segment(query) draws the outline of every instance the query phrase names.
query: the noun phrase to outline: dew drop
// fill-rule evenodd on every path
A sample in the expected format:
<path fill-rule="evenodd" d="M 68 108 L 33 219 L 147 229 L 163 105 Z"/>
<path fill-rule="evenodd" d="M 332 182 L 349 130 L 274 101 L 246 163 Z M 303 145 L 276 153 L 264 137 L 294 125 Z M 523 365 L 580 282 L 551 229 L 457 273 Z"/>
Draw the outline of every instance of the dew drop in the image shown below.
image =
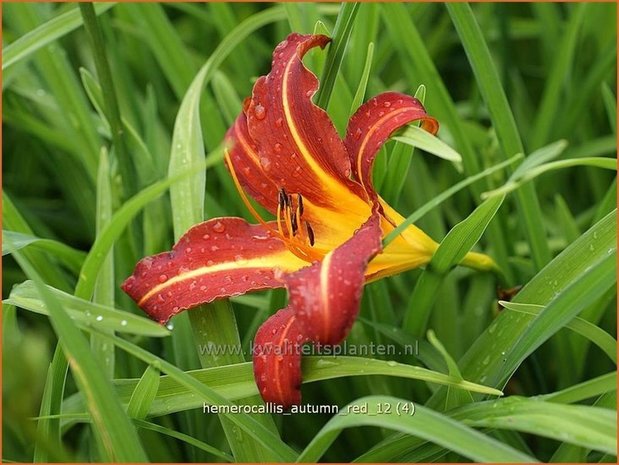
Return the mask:
<path fill-rule="evenodd" d="M 307 98 L 308 97 L 311 97 L 313 93 L 313 91 L 312 90 L 308 90 L 306 93 Z"/>
<path fill-rule="evenodd" d="M 388 360 L 387 365 L 393 367 L 397 366 L 397 362 L 393 361 L 389 361 Z"/>
<path fill-rule="evenodd" d="M 363 132 L 361 129 L 362 128 L 357 128 L 354 134 L 354 138 L 357 139 L 359 139 L 361 136 Z"/>
<path fill-rule="evenodd" d="M 387 101 L 384 102 L 384 107 L 389 108 L 391 106 L 391 102 Z"/>
<path fill-rule="evenodd" d="M 189 246 L 186 250 L 186 254 L 190 254 L 192 252 L 192 248 L 190 247 Z"/>
<path fill-rule="evenodd" d="M 120 323 L 122 327 L 127 326 L 128 323 L 127 320 L 122 320 Z"/>
<path fill-rule="evenodd" d="M 159 279 L 159 282 L 162 283 L 166 282 L 168 278 L 167 275 L 163 274 L 161 274 L 158 279 Z"/>
<path fill-rule="evenodd" d="M 99 315 L 96 317 L 96 321 L 103 321 L 103 316 Z"/>
<path fill-rule="evenodd" d="M 213 230 L 218 233 L 221 233 L 225 231 L 225 225 L 219 221 L 213 225 Z"/>
<path fill-rule="evenodd" d="M 201 237 L 205 240 L 208 240 L 210 237 L 210 235 L 208 234 L 206 234 Z"/>
<path fill-rule="evenodd" d="M 174 328 L 174 324 L 172 323 L 170 323 L 166 326 L 168 330 L 172 331 Z"/>
<path fill-rule="evenodd" d="M 271 163 L 270 159 L 267 157 L 260 157 L 260 163 L 262 167 L 266 170 L 270 167 Z"/>
<path fill-rule="evenodd" d="M 263 120 L 266 116 L 266 110 L 263 105 L 257 104 L 254 108 L 254 113 L 255 117 L 259 120 Z"/>
<path fill-rule="evenodd" d="M 277 118 L 275 122 L 275 124 L 277 127 L 281 127 L 283 122 L 283 119 L 281 118 Z"/>
<path fill-rule="evenodd" d="M 282 147 L 280 143 L 276 143 L 274 146 L 275 153 L 276 152 L 281 152 Z"/>

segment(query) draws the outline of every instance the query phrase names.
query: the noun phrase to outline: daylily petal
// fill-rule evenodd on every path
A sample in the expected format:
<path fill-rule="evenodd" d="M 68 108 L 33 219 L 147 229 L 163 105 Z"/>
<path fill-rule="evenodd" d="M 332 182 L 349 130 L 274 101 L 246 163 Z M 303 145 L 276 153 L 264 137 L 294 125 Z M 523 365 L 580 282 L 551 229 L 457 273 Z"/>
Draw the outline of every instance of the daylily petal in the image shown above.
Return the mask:
<path fill-rule="evenodd" d="M 380 216 L 376 210 L 365 224 L 345 243 L 325 256 L 322 262 L 317 262 L 285 277 L 286 285 L 289 291 L 289 306 L 295 310 L 302 330 L 312 341 L 328 344 L 339 344 L 347 335 L 357 315 L 365 279 L 364 275 L 368 262 L 382 250 L 381 239 Z"/>
<path fill-rule="evenodd" d="M 308 201 L 318 206 L 327 206 L 340 210 L 353 212 L 364 201 L 358 196 L 362 191 L 360 186 L 349 179 L 351 170 L 350 163 L 345 147 L 327 113 L 310 101 L 318 87 L 318 79 L 302 64 L 302 58 L 308 50 L 317 46 L 323 47 L 331 40 L 325 35 L 302 35 L 294 33 L 278 45 L 273 54 L 272 71 L 266 76 L 260 77 L 255 84 L 247 112 L 249 134 L 256 143 L 262 168 L 276 184 L 292 194 L 300 193 Z M 358 195 L 350 195 L 351 191 Z"/>
<path fill-rule="evenodd" d="M 278 198 L 278 187 L 265 173 L 261 165 L 257 147 L 248 132 L 246 115 L 242 112 L 238 117 L 233 125 L 227 132 L 225 138 L 228 152 L 225 160 L 228 168 L 236 178 L 242 188 L 267 210 L 273 214 L 277 212 Z"/>
<path fill-rule="evenodd" d="M 283 283 L 275 276 L 281 272 L 292 272 L 308 264 L 287 250 L 283 242 L 262 225 L 251 225 L 241 218 L 217 218 L 196 225 L 189 230 L 170 251 L 142 259 L 136 266 L 133 274 L 121 286 L 151 318 L 163 323 L 182 310 L 213 301 L 218 298 L 240 295 L 253 290 L 282 287 Z"/>
<path fill-rule="evenodd" d="M 422 127 L 433 134 L 438 131 L 438 124 L 435 119 L 427 115 L 423 106 L 419 100 L 407 95 L 395 92 L 386 92 L 370 99 L 357 110 L 349 122 L 344 142 L 351 159 L 351 163 L 354 176 L 365 188 L 370 200 L 376 200 L 376 195 L 372 183 L 372 169 L 375 158 L 382 146 L 394 131 L 413 121 L 422 120 Z"/>
<path fill-rule="evenodd" d="M 261 395 L 265 402 L 271 402 L 279 404 L 286 408 L 300 403 L 301 399 L 300 385 L 302 380 L 301 371 L 301 348 L 307 338 L 299 326 L 297 318 L 293 309 L 287 307 L 272 315 L 257 331 L 253 346 L 253 365 L 255 379 Z"/>

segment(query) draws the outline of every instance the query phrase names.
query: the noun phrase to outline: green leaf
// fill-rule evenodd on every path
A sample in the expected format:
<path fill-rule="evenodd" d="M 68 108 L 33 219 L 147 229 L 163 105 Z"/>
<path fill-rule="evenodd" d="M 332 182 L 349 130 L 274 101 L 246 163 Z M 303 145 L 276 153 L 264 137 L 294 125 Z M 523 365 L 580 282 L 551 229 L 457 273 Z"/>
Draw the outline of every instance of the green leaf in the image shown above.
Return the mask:
<path fill-rule="evenodd" d="M 597 377 L 552 393 L 538 396 L 539 399 L 550 402 L 563 403 L 574 403 L 595 397 L 607 393 L 612 392 L 617 390 L 617 372 L 615 371 Z"/>
<path fill-rule="evenodd" d="M 177 439 L 197 448 L 212 454 L 222 459 L 227 462 L 233 462 L 234 460 L 232 456 L 210 445 L 196 439 L 186 434 L 143 420 L 134 419 L 133 422 L 137 427 L 156 432 Z"/>
<path fill-rule="evenodd" d="M 2 230 L 2 255 L 4 256 L 10 253 L 10 250 L 20 250 L 29 246 L 47 252 L 53 257 L 57 258 L 73 272 L 78 273 L 83 262 L 86 256 L 84 252 L 75 249 L 60 242 L 49 239 L 44 239 L 27 234 L 12 231 Z"/>
<path fill-rule="evenodd" d="M 510 180 L 517 179 L 525 174 L 526 172 L 558 157 L 564 152 L 568 144 L 566 140 L 560 140 L 536 150 L 526 157 L 518 167 L 514 171 L 510 177 Z"/>
<path fill-rule="evenodd" d="M 78 7 L 61 14 L 39 26 L 3 48 L 2 70 L 4 71 L 13 65 L 29 56 L 37 50 L 62 37 L 76 29 L 82 25 L 82 19 Z M 99 15 L 103 13 L 116 5 L 116 3 L 99 3 L 95 5 L 95 13 Z"/>
<path fill-rule="evenodd" d="M 440 158 L 456 163 L 460 163 L 462 159 L 461 155 L 437 137 L 426 131 L 418 127 L 409 124 L 404 130 L 392 138 L 395 140 L 423 150 Z"/>
<path fill-rule="evenodd" d="M 121 349 L 131 354 L 137 358 L 149 364 L 157 365 L 160 369 L 181 386 L 190 392 L 192 397 L 202 405 L 204 401 L 209 404 L 221 406 L 231 406 L 230 401 L 208 386 L 170 363 L 129 342 L 112 335 L 98 332 L 99 336 L 107 339 Z M 292 449 L 284 443 L 273 433 L 252 417 L 244 413 L 221 413 L 225 417 L 263 446 L 280 460 L 287 461 L 295 460 L 296 455 Z"/>
<path fill-rule="evenodd" d="M 306 383 L 344 377 L 379 375 L 419 380 L 431 383 L 445 385 L 472 392 L 480 392 L 492 395 L 502 395 L 501 391 L 454 378 L 448 375 L 420 367 L 402 364 L 389 361 L 348 356 L 329 357 L 307 356 L 303 358 L 303 382 Z M 187 375 L 229 401 L 245 398 L 257 393 L 251 363 L 244 363 L 190 371 Z M 203 399 L 194 395 L 192 389 L 176 377 L 162 376 L 159 390 L 154 400 L 149 415 L 156 416 L 201 407 Z M 119 380 L 116 391 L 123 403 L 128 402 L 139 380 Z M 84 410 L 77 397 L 65 403 L 65 412 L 73 414 Z M 151 354 L 147 363 L 155 363 L 158 358 Z M 135 351 L 140 350 L 137 346 L 131 348 Z"/>
<path fill-rule="evenodd" d="M 485 39 L 469 5 L 464 3 L 447 3 L 446 6 L 460 38 L 482 94 L 487 105 L 500 146 L 503 157 L 506 158 L 518 153 L 525 153 L 521 138 L 510 107 Z M 517 202 L 524 229 L 527 235 L 535 265 L 540 270 L 551 258 L 543 226 L 542 215 L 534 187 L 530 184 L 517 193 Z"/>
<path fill-rule="evenodd" d="M 617 344 L 617 340 L 610 335 L 605 331 L 599 327 L 582 318 L 576 317 L 565 325 L 565 327 L 585 337 L 595 344 L 616 364 L 617 360 L 616 350 Z M 499 301 L 499 304 L 509 310 L 525 313 L 531 315 L 538 315 L 543 311 L 544 306 L 532 304 Z"/>
<path fill-rule="evenodd" d="M 360 81 L 355 92 L 355 93 L 349 114 L 351 117 L 355 112 L 363 103 L 368 83 L 372 62 L 374 51 L 374 43 L 370 42 L 368 46 L 365 62 Z"/>
<path fill-rule="evenodd" d="M 579 158 L 557 161 L 540 165 L 523 172 L 520 177 L 514 177 L 501 187 L 494 190 L 482 193 L 482 199 L 487 199 L 496 196 L 503 196 L 520 188 L 526 183 L 543 174 L 552 171 L 577 166 L 589 166 L 617 171 L 617 160 L 613 158 L 599 157 L 588 157 L 586 158 Z"/>
<path fill-rule="evenodd" d="M 98 327 L 119 332 L 157 337 L 168 336 L 169 332 L 165 327 L 149 319 L 131 313 L 88 301 L 61 291 L 50 286 L 46 286 L 46 292 L 52 295 L 54 299 L 62 305 L 67 315 L 81 328 Z M 33 281 L 27 281 L 14 287 L 5 302 L 39 314 L 50 315 L 50 311 L 39 289 Z"/>
<path fill-rule="evenodd" d="M 417 221 L 434 208 L 464 188 L 500 170 L 504 169 L 517 160 L 522 158 L 521 153 L 505 161 L 487 169 L 473 176 L 468 177 L 454 185 L 437 196 L 412 213 L 399 225 L 383 239 L 383 247 L 385 247 L 390 243 L 410 225 Z"/>
<path fill-rule="evenodd" d="M 449 375 L 457 379 L 463 379 L 457 364 L 441 343 L 436 337 L 433 331 L 429 330 L 427 334 L 428 341 L 436 348 L 443 358 L 448 368 Z M 448 390 L 445 410 L 449 410 L 453 406 L 461 405 L 473 401 L 473 398 L 469 392 L 459 390 L 455 391 L 449 387 Z"/>
<path fill-rule="evenodd" d="M 346 428 L 371 425 L 395 430 L 433 442 L 458 453 L 474 461 L 485 462 L 536 462 L 533 458 L 473 429 L 418 404 L 411 407 L 412 403 L 408 400 L 379 396 L 369 396 L 357 400 L 345 407 L 322 428 L 298 458 L 298 462 L 313 462 L 318 460 L 335 440 L 342 430 Z M 361 409 L 367 408 L 367 413 L 354 413 L 356 408 Z M 401 412 L 405 405 L 415 413 Z"/>
<path fill-rule="evenodd" d="M 147 456 L 143 449 L 136 431 L 123 410 L 118 399 L 114 394 L 112 386 L 101 371 L 100 367 L 91 354 L 86 340 L 72 321 L 53 292 L 41 282 L 36 272 L 28 262 L 22 257 L 20 252 L 12 251 L 13 255 L 27 275 L 32 277 L 35 285 L 49 311 L 51 322 L 62 346 L 80 390 L 86 400 L 86 405 L 96 429 L 97 434 L 103 447 L 103 460 L 120 462 L 125 461 L 143 462 L 147 460 Z"/>
<path fill-rule="evenodd" d="M 121 235 L 133 218 L 149 203 L 161 195 L 172 185 L 182 179 L 208 167 L 219 161 L 221 155 L 216 152 L 207 157 L 205 163 L 197 166 L 191 166 L 172 178 L 167 178 L 154 183 L 137 194 L 123 204 L 114 214 L 110 222 L 97 237 L 83 264 L 76 287 L 75 295 L 81 298 L 87 299 L 91 297 L 94 289 L 97 276 L 104 260 L 114 243 Z"/>
<path fill-rule="evenodd" d="M 578 314 L 583 307 L 605 293 L 616 279 L 614 260 L 616 252 L 616 209 L 597 223 L 567 248 L 532 279 L 524 287 L 511 301 L 517 303 L 533 303 L 545 306 L 545 310 L 532 321 L 532 317 L 518 312 L 502 312 L 476 341 L 461 359 L 459 365 L 465 378 L 501 387 L 527 356 Z M 445 391 L 441 389 L 429 401 L 430 406 L 444 404 Z"/>
<path fill-rule="evenodd" d="M 457 264 L 488 270 L 497 270 L 495 265 L 490 258 L 482 255 L 472 255 L 468 252 L 478 242 L 502 203 L 503 197 L 493 197 L 483 203 L 463 221 L 454 226 L 441 242 L 427 267 L 423 272 L 416 284 L 404 317 L 403 328 L 412 334 L 419 335 L 424 332 L 439 289 L 447 273 Z"/>
<path fill-rule="evenodd" d="M 146 418 L 150 410 L 153 401 L 158 391 L 160 379 L 158 368 L 152 365 L 148 365 L 144 373 L 135 387 L 127 406 L 127 414 L 133 419 L 142 420 Z"/>
<path fill-rule="evenodd" d="M 596 450 L 616 455 L 617 451 L 616 436 L 616 412 L 610 409 L 586 406 L 565 405 L 513 396 L 508 398 L 489 402 L 477 403 L 464 407 L 453 413 L 453 418 L 461 420 L 471 426 L 514 430 L 533 434 L 587 447 Z"/>
<path fill-rule="evenodd" d="M 329 47 L 323 72 L 320 81 L 320 86 L 315 97 L 315 101 L 318 106 L 327 109 L 336 80 L 353 27 L 354 23 L 359 7 L 359 3 L 352 2 L 350 3 L 342 3 L 340 9 L 333 32 L 332 40 Z"/>

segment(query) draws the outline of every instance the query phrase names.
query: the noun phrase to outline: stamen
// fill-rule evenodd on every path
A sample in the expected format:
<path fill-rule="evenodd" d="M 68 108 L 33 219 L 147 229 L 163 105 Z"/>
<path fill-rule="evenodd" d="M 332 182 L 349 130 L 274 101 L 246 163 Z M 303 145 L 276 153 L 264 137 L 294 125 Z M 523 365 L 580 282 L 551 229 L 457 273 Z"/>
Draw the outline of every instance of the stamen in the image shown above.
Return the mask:
<path fill-rule="evenodd" d="M 292 231 L 292 235 L 295 236 L 296 236 L 298 229 L 297 216 L 296 212 L 292 212 L 291 219 Z"/>
<path fill-rule="evenodd" d="M 303 198 L 301 194 L 298 194 L 297 202 L 298 204 L 297 208 L 299 220 L 303 213 L 304 209 L 303 204 Z"/>
<path fill-rule="evenodd" d="M 282 210 L 283 209 L 288 206 L 288 201 L 287 203 L 288 197 L 284 188 L 280 188 L 279 192 L 278 203 L 282 206 Z"/>
<path fill-rule="evenodd" d="M 292 237 L 292 233 L 293 227 L 292 229 L 291 214 L 291 210 L 288 204 L 283 213 L 284 213 L 284 218 L 286 227 L 288 234 L 289 237 Z"/>
<path fill-rule="evenodd" d="M 310 224 L 306 221 L 305 224 L 310 246 L 314 246 L 315 240 L 314 232 Z"/>
<path fill-rule="evenodd" d="M 280 237 L 285 238 L 282 227 L 282 223 L 281 216 L 282 207 L 281 203 L 278 203 L 277 212 L 276 211 L 277 224 L 278 230 Z"/>

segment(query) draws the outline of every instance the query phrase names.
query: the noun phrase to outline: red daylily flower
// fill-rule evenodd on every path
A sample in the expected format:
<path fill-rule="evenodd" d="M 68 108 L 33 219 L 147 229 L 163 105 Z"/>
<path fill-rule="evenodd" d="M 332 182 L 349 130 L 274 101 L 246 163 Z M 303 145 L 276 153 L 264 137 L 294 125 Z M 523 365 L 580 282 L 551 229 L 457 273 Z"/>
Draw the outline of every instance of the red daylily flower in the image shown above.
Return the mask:
<path fill-rule="evenodd" d="M 327 36 L 292 34 L 274 49 L 271 73 L 256 80 L 251 99 L 246 100 L 243 111 L 226 135 L 228 145 L 225 160 L 242 198 L 259 223 L 253 226 L 241 218 L 217 218 L 193 226 L 169 252 L 142 259 L 122 287 L 151 318 L 163 323 L 180 311 L 222 298 L 262 289 L 286 287 L 289 293 L 289 305 L 265 321 L 256 334 L 253 354 L 255 378 L 263 399 L 289 407 L 300 402 L 301 366 L 301 346 L 306 343 L 338 344 L 346 337 L 357 315 L 364 282 L 428 264 L 438 245 L 417 227 L 410 226 L 383 250 L 380 240 L 403 221 L 403 217 L 382 200 L 372 187 L 372 168 L 375 157 L 382 145 L 395 130 L 414 121 L 421 121 L 422 127 L 435 134 L 439 123 L 427 115 L 419 100 L 400 93 L 388 92 L 373 98 L 360 107 L 350 120 L 345 139 L 341 139 L 325 111 L 311 101 L 319 81 L 302 63 L 303 55 L 314 46 L 324 47 L 330 40 Z M 266 222 L 252 207 L 246 192 L 277 218 Z M 465 261 L 483 268 L 492 261 L 484 255 L 471 253 Z"/>

